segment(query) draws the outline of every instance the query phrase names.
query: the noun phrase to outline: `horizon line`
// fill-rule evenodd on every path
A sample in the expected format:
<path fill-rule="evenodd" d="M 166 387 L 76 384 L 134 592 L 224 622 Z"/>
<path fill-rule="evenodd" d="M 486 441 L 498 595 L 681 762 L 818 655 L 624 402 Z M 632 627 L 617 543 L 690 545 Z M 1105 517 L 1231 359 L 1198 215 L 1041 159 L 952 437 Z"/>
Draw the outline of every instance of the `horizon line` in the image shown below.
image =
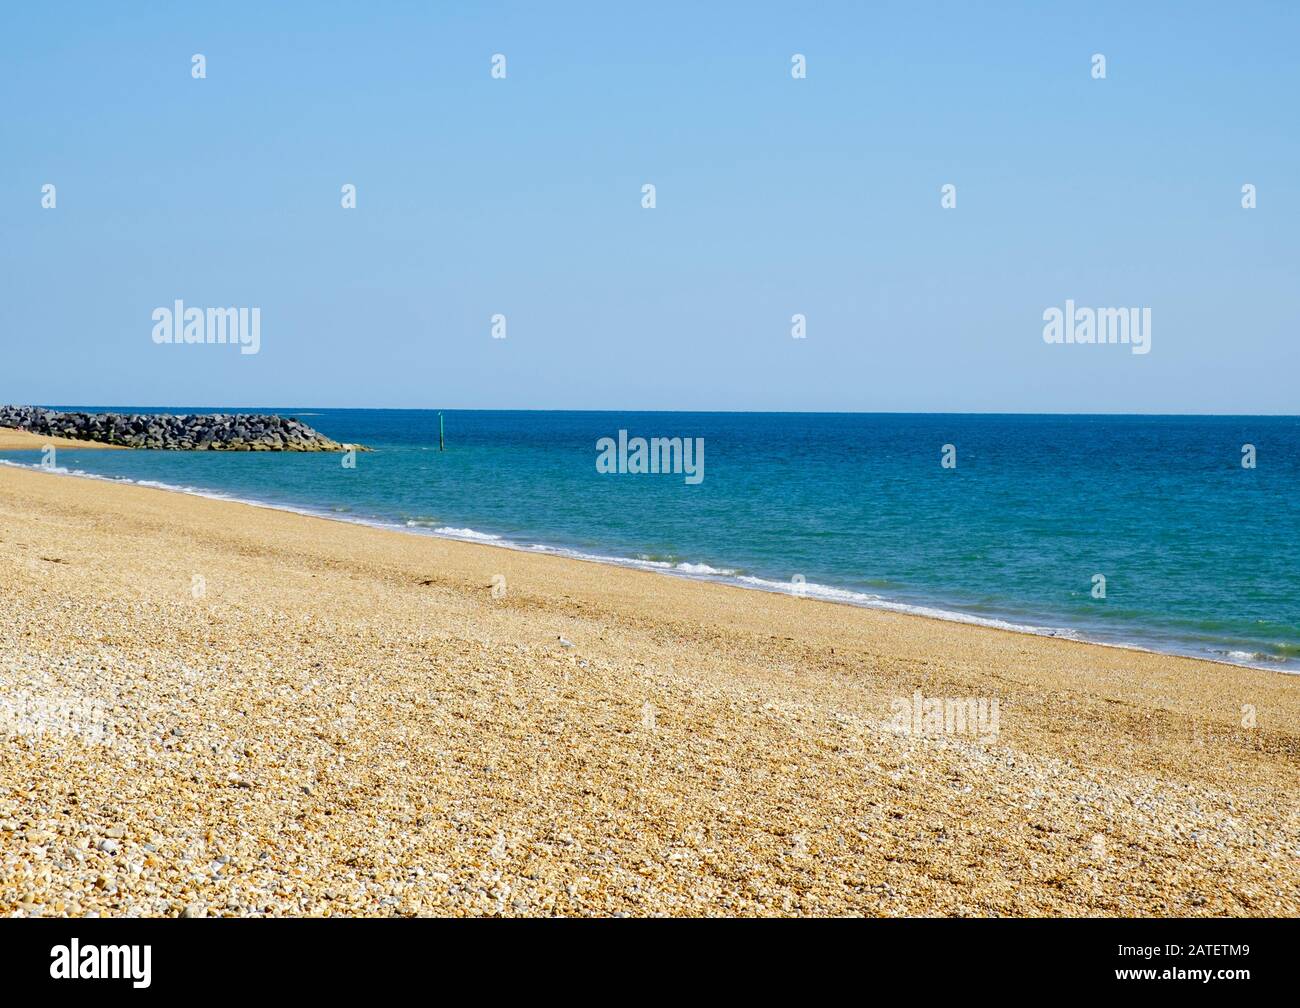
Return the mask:
<path fill-rule="evenodd" d="M 1285 418 L 1300 419 L 1300 413 L 1129 412 L 1119 411 L 1086 412 L 1082 411 L 980 410 L 858 410 L 790 409 L 704 409 L 627 407 L 613 408 L 545 408 L 422 406 L 326 406 L 322 405 L 272 406 L 151 405 L 145 404 L 119 405 L 53 404 L 43 403 L 10 403 L 6 405 L 69 411 L 183 410 L 221 412 L 246 411 L 255 412 L 302 412 L 314 410 L 382 412 L 401 412 L 592 413 L 681 413 L 759 415 L 892 416 L 1006 416 L 1119 417 Z"/>

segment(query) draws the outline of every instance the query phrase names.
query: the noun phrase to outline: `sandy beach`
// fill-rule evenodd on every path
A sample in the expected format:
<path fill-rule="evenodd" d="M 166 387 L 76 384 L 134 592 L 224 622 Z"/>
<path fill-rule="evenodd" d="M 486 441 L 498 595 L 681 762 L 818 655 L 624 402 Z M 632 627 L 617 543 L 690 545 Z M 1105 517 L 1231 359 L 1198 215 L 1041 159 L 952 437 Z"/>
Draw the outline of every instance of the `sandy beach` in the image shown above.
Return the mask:
<path fill-rule="evenodd" d="M 47 446 L 60 448 L 121 450 L 119 446 L 55 436 L 40 435 L 10 428 L 0 427 L 0 451 L 42 450 Z"/>
<path fill-rule="evenodd" d="M 1300 677 L 855 608 L 541 555 L 375 529 L 147 488 L 0 467 L 0 914 L 75 915 L 1290 915 L 1300 914 Z M 998 702 L 996 733 L 906 731 L 897 712 L 917 697 Z"/>

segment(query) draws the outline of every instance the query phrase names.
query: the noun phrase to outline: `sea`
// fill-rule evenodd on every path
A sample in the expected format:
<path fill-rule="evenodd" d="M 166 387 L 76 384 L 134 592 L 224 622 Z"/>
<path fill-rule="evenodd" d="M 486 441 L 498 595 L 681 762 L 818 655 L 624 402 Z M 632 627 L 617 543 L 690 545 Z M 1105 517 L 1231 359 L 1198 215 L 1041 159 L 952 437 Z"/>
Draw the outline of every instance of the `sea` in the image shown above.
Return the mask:
<path fill-rule="evenodd" d="M 1287 671 L 1300 671 L 1300 417 L 518 411 L 153 408 L 55 405 L 57 409 L 154 413 L 258 412 L 293 416 L 340 442 L 369 446 L 357 455 L 58 450 L 55 470 L 271 506 L 345 521 L 591 560 L 811 598 Z M 678 438 L 701 451 L 691 471 L 637 472 L 636 438 Z M 4 464 L 41 465 L 41 452 L 4 452 Z"/>

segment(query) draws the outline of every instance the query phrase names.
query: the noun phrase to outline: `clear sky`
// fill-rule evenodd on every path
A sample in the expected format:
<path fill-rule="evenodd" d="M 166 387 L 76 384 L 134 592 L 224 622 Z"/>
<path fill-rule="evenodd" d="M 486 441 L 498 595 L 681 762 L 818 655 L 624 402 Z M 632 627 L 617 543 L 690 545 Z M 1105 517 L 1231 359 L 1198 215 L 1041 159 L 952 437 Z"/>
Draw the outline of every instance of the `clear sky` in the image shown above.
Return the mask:
<path fill-rule="evenodd" d="M 1130 3 L 489 3 L 11 4 L 0 40 L 0 402 L 226 406 L 1300 413 L 1300 131 L 1300 4 Z M 189 306 L 260 306 L 262 351 L 153 344 L 151 312 L 180 298 Z M 1044 344 L 1042 312 L 1069 299 L 1082 306 L 1152 308 L 1152 350 Z M 790 338 L 793 314 L 807 315 L 807 339 Z M 343 184 L 357 186 L 357 209 L 340 208 Z M 943 184 L 957 186 L 957 209 L 940 208 Z M 493 314 L 507 316 L 507 339 L 490 338 Z M 506 55 L 507 79 L 491 78 L 492 54 Z M 806 55 L 807 79 L 791 78 L 793 53 Z M 206 56 L 206 80 L 191 77 L 192 54 Z M 642 209 L 642 184 L 656 185 L 657 207 Z M 1257 186 L 1257 209 L 1241 208 L 1245 183 Z M 1092 78 L 1092 54 L 1105 54 L 1106 79 Z M 57 208 L 41 208 L 44 184 L 56 185 Z"/>

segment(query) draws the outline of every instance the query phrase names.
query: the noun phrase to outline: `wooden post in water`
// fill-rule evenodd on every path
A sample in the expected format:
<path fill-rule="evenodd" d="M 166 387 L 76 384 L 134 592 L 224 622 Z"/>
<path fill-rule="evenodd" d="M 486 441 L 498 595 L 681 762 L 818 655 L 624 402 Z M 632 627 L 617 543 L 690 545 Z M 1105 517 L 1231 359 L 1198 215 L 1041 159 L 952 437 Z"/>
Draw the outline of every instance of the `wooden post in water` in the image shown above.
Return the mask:
<path fill-rule="evenodd" d="M 445 440 L 443 420 L 443 415 L 441 411 L 439 411 L 439 447 L 440 451 L 445 451 Z"/>

